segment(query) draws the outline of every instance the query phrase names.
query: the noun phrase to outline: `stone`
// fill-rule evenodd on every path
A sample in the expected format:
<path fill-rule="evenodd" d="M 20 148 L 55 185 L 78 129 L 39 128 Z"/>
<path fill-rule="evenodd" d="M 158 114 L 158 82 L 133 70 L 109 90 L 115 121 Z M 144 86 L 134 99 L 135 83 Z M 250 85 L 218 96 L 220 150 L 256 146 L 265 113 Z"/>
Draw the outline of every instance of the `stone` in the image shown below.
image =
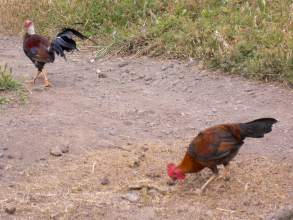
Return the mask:
<path fill-rule="evenodd" d="M 61 151 L 60 147 L 56 146 L 56 147 L 50 149 L 50 153 L 52 156 L 56 156 L 57 157 L 62 156 L 62 149 Z"/>

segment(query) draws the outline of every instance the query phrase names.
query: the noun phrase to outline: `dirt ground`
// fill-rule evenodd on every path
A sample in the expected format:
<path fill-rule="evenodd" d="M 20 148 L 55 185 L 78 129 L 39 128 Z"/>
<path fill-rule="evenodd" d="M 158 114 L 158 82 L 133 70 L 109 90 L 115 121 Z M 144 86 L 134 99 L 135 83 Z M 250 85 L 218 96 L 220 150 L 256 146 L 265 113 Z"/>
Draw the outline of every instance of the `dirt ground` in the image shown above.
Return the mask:
<path fill-rule="evenodd" d="M 164 61 L 147 58 L 121 57 L 110 57 L 93 60 L 93 53 L 85 49 L 80 52 L 68 55 L 67 63 L 59 58 L 55 63 L 46 66 L 53 88 L 44 89 L 40 79 L 35 86 L 27 85 L 28 95 L 26 104 L 13 103 L 0 106 L 0 219 L 190 219 L 262 219 L 280 208 L 293 205 L 293 137 L 290 131 L 293 127 L 293 100 L 292 91 L 277 84 L 264 84 L 201 69 L 195 61 L 183 62 L 174 60 Z M 247 139 L 239 154 L 231 164 L 231 177 L 229 181 L 225 181 L 221 178 L 211 184 L 203 195 L 198 195 L 194 192 L 212 174 L 208 170 L 189 176 L 184 184 L 167 185 L 166 166 L 167 162 L 179 162 L 183 157 L 187 144 L 201 129 L 220 123 L 229 122 L 246 122 L 260 117 L 276 117 L 279 121 L 270 134 L 261 139 Z M 24 55 L 21 38 L 0 36 L 0 64 L 6 63 L 13 68 L 13 74 L 22 81 L 30 79 L 37 70 Z M 69 152 L 57 158 L 49 154 L 51 148 L 68 148 Z M 12 209 L 16 208 L 15 213 L 7 214 Z"/>

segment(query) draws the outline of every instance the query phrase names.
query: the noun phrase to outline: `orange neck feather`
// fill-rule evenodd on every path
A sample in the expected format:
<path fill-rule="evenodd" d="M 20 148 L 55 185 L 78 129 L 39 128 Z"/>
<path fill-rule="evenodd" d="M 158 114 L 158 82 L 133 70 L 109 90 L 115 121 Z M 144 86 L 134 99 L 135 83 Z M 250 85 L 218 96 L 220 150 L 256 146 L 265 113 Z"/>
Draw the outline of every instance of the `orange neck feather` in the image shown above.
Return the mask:
<path fill-rule="evenodd" d="M 198 172 L 204 168 L 204 166 L 199 163 L 195 160 L 187 153 L 186 153 L 181 163 L 176 167 L 178 168 L 184 173 L 193 173 Z"/>

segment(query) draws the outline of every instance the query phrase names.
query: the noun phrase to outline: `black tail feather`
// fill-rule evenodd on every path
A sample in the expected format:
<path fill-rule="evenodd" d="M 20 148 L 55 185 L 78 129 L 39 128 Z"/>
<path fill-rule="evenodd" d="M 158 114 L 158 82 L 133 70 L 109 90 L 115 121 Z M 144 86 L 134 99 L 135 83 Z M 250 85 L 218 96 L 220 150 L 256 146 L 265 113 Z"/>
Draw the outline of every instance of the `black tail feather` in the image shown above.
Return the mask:
<path fill-rule="evenodd" d="M 76 46 L 76 42 L 74 41 L 73 36 L 79 37 L 79 38 L 83 40 L 88 39 L 95 43 L 97 42 L 95 42 L 84 35 L 78 31 L 74 29 L 70 28 L 63 28 L 63 30 L 59 33 L 58 33 L 56 38 L 52 41 L 51 47 L 54 52 L 58 55 L 66 59 L 66 57 L 64 53 L 64 51 L 68 52 L 76 50 L 78 50 Z"/>
<path fill-rule="evenodd" d="M 248 137 L 256 138 L 260 138 L 264 136 L 264 134 L 268 133 L 272 131 L 272 125 L 278 122 L 276 119 L 272 118 L 262 118 L 253 121 L 241 124 L 240 123 L 241 135 L 243 138 Z"/>

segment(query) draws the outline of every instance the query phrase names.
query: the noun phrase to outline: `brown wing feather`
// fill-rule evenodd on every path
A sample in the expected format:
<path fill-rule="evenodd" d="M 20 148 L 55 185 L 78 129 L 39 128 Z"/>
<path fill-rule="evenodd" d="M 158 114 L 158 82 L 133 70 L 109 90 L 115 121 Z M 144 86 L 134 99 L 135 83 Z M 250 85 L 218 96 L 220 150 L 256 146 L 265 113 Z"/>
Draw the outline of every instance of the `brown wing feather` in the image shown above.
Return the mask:
<path fill-rule="evenodd" d="M 230 153 L 235 151 L 239 149 L 243 142 L 238 134 L 238 126 L 235 124 L 228 124 L 226 125 L 220 125 L 212 127 L 201 132 L 199 134 L 192 142 L 191 145 L 193 147 L 193 151 L 195 156 L 198 160 L 203 160 L 203 161 L 219 159 L 224 158 L 230 154 Z"/>

